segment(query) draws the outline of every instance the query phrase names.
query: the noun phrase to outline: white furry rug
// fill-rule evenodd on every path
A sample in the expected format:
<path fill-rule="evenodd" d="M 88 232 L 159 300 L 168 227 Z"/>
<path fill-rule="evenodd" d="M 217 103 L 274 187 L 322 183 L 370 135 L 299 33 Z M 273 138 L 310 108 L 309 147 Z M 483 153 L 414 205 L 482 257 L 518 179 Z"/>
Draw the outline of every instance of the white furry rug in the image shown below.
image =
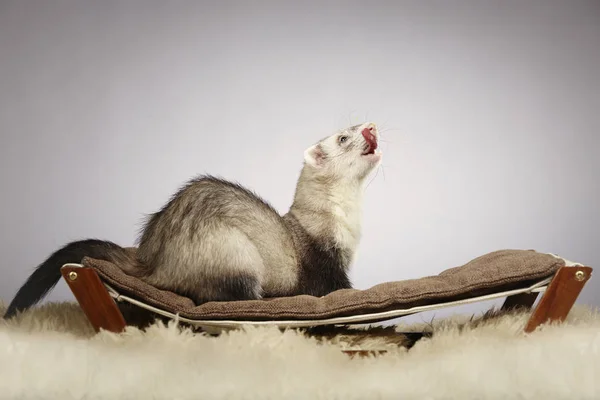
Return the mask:
<path fill-rule="evenodd" d="M 493 399 L 600 399 L 600 313 L 584 307 L 575 307 L 564 325 L 546 327 L 530 335 L 521 334 L 527 315 L 509 315 L 490 320 L 476 327 L 460 328 L 462 320 L 456 318 L 433 323 L 434 338 L 421 340 L 411 350 L 397 349 L 378 357 L 352 359 L 340 351 L 341 343 L 320 344 L 293 331 L 281 332 L 275 329 L 252 329 L 231 332 L 216 338 L 181 330 L 174 326 L 154 326 L 145 332 L 132 328 L 120 336 L 104 332 L 95 335 L 76 304 L 46 304 L 9 322 L 0 321 L 0 399 L 371 399 Z M 375 341 L 364 346 L 374 348 L 382 344 Z M 0 316 L 5 307 L 0 303 Z M 423 328 L 412 326 L 407 330 Z"/>

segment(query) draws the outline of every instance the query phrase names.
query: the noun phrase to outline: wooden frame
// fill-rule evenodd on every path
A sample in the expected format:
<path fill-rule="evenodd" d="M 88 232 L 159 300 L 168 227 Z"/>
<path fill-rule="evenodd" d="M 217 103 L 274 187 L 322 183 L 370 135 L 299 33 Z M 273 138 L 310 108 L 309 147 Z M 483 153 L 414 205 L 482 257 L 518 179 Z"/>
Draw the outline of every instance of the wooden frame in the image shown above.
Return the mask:
<path fill-rule="evenodd" d="M 117 333 L 122 332 L 126 327 L 126 322 L 115 301 L 111 296 L 94 269 L 89 267 L 78 267 L 71 265 L 66 265 L 61 268 L 61 274 L 93 327 L 98 333 L 101 329 Z M 544 324 L 554 322 L 562 322 L 567 316 L 586 283 L 590 279 L 593 269 L 586 266 L 562 266 L 555 274 L 530 317 L 524 329 L 524 333 L 531 333 Z M 507 297 L 502 307 L 503 311 L 517 308 L 532 309 L 539 293 L 522 293 Z M 375 354 L 380 354 L 385 351 L 348 350 L 344 352 L 350 355 L 363 357 Z"/>
<path fill-rule="evenodd" d="M 122 332 L 126 326 L 126 322 L 114 299 L 112 298 L 95 270 L 89 267 L 83 267 L 63 266 L 61 269 L 61 274 L 93 327 L 97 333 L 101 329 L 117 333 Z"/>

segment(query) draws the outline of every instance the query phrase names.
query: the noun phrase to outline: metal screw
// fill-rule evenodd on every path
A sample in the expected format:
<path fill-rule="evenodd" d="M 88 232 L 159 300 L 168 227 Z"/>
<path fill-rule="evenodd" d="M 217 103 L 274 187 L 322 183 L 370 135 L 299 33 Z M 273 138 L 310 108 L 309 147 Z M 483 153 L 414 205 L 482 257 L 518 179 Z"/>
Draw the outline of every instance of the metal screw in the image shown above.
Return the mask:
<path fill-rule="evenodd" d="M 68 278 L 72 281 L 76 280 L 78 276 L 76 272 L 73 271 L 68 274 Z"/>
<path fill-rule="evenodd" d="M 575 280 L 582 281 L 585 279 L 586 275 L 584 271 L 579 270 L 575 273 L 575 277 L 577 279 Z"/>

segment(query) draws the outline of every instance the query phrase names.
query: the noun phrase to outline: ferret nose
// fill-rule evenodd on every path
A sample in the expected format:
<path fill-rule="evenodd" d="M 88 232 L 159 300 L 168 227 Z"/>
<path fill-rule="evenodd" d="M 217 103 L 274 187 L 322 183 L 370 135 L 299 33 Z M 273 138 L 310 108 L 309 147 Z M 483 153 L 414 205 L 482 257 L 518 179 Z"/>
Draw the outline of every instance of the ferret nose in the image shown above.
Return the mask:
<path fill-rule="evenodd" d="M 375 123 L 370 123 L 364 128 L 367 129 L 371 134 L 375 135 L 377 131 L 377 128 Z"/>

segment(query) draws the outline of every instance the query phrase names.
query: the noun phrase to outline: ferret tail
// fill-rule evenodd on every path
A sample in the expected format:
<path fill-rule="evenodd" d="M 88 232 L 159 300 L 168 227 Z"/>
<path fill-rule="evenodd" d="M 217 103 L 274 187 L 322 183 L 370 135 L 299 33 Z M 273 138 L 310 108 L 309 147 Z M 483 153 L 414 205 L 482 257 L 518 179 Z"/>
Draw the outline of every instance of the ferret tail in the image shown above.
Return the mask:
<path fill-rule="evenodd" d="M 3 318 L 8 319 L 21 312 L 35 305 L 45 297 L 55 286 L 61 278 L 60 270 L 63 265 L 69 263 L 80 263 L 84 257 L 88 257 L 108 261 L 118 262 L 121 266 L 133 268 L 136 263 L 135 258 L 122 247 L 109 241 L 94 239 L 87 239 L 69 243 L 56 251 L 37 267 L 18 291 L 9 306 Z"/>

